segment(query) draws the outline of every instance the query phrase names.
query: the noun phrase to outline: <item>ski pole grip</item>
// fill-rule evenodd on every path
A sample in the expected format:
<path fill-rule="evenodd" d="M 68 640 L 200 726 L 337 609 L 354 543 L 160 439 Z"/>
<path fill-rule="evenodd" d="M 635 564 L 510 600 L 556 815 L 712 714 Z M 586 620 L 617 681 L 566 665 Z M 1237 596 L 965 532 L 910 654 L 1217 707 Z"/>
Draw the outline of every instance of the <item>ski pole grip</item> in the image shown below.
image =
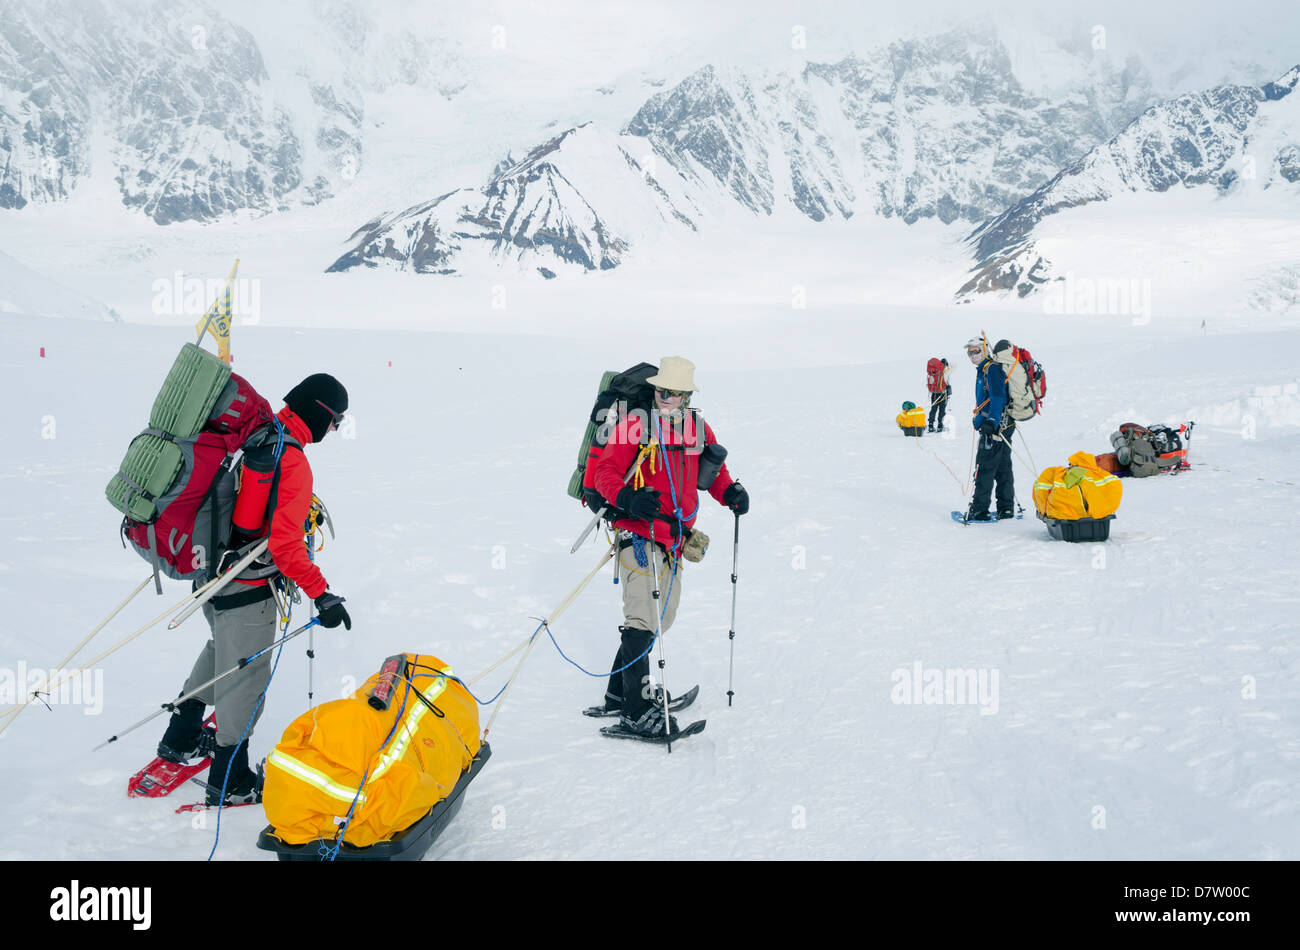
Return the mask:
<path fill-rule="evenodd" d="M 407 662 L 404 653 L 388 657 L 381 668 L 379 679 L 374 687 L 368 692 L 367 699 L 370 706 L 378 711 L 386 711 L 389 707 L 398 681 L 406 678 Z"/>

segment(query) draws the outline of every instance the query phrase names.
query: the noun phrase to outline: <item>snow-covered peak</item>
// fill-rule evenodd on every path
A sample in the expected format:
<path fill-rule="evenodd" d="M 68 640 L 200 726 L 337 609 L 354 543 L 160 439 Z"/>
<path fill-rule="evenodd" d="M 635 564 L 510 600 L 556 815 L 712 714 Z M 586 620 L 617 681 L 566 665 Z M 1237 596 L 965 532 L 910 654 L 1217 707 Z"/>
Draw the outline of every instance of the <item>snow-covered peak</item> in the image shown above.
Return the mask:
<path fill-rule="evenodd" d="M 1015 76 L 1006 50 L 992 25 L 978 20 L 938 34 L 899 40 L 885 47 L 829 63 L 809 63 L 796 74 L 707 66 L 647 101 L 627 125 L 628 133 L 643 136 L 687 178 L 718 187 L 756 213 L 770 215 L 789 208 L 815 220 L 864 212 L 911 222 L 928 217 L 976 222 L 995 214 L 1049 180 L 1056 171 L 1109 137 L 1155 100 L 1149 92 L 1115 75 L 1053 101 L 1027 92 Z"/>
<path fill-rule="evenodd" d="M 977 262 L 974 275 L 958 293 L 1016 290 L 1023 297 L 1049 279 L 1053 265 L 1034 247 L 1033 231 L 1047 216 L 1126 193 L 1167 191 L 1174 187 L 1213 188 L 1226 199 L 1241 193 L 1273 190 L 1277 195 L 1300 196 L 1300 96 L 1292 94 L 1300 73 L 1300 66 L 1265 86 L 1227 85 L 1178 96 L 1148 110 L 1112 139 L 1097 147 L 1025 199 L 977 228 L 969 238 Z"/>
<path fill-rule="evenodd" d="M 475 263 L 497 266 L 507 263 L 554 278 L 559 270 L 608 270 L 617 266 L 631 245 L 663 236 L 665 231 L 696 227 L 649 171 L 631 155 L 638 144 L 588 124 L 564 131 L 530 151 L 524 158 L 499 168 L 485 185 L 477 189 L 459 189 L 394 214 L 381 215 L 353 233 L 354 247 L 331 265 L 329 271 L 344 271 L 357 266 L 390 266 L 422 273 L 454 274 Z"/>

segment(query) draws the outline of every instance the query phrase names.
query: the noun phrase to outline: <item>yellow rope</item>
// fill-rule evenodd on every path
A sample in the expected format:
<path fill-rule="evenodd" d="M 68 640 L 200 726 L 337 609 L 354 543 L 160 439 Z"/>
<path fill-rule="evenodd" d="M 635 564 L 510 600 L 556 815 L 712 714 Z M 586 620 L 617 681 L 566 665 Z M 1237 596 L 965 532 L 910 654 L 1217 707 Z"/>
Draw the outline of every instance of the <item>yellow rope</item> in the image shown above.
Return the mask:
<path fill-rule="evenodd" d="M 650 443 L 642 448 L 634 463 L 634 474 L 632 482 L 634 490 L 639 490 L 646 484 L 641 468 L 642 463 L 648 455 L 651 462 L 651 475 L 655 474 L 656 441 L 652 438 Z"/>

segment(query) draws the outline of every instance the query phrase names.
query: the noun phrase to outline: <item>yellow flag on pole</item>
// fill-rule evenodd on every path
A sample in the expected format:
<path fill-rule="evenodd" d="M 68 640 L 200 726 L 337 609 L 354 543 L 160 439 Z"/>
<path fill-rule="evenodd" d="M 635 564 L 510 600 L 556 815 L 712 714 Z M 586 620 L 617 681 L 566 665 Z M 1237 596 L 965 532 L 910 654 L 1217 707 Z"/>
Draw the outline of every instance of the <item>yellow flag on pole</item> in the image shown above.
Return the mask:
<path fill-rule="evenodd" d="M 230 333 L 232 320 L 233 286 L 240 259 L 236 259 L 223 289 L 196 325 L 198 336 L 195 343 L 201 342 L 205 333 L 210 333 L 217 345 L 219 359 L 230 364 L 232 360 L 230 348 Z"/>

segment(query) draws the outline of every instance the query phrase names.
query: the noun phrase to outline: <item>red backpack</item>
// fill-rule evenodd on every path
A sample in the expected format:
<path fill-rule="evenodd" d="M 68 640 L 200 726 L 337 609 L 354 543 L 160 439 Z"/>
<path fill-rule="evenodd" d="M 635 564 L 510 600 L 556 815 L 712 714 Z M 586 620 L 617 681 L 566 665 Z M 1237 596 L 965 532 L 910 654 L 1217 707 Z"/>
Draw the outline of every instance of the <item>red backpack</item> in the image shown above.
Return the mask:
<path fill-rule="evenodd" d="M 931 393 L 939 393 L 943 392 L 945 387 L 943 380 L 944 364 L 940 358 L 930 358 L 927 363 L 927 390 Z"/>
<path fill-rule="evenodd" d="M 166 492 L 155 500 L 157 517 L 146 523 L 124 517 L 121 532 L 126 541 L 159 572 L 176 580 L 207 576 L 219 548 L 228 540 L 235 501 L 235 476 L 232 465 L 234 453 L 258 440 L 254 436 L 275 440 L 274 416 L 270 404 L 242 377 L 232 372 L 200 431 L 191 438 L 170 438 L 182 450 L 183 466 Z"/>

